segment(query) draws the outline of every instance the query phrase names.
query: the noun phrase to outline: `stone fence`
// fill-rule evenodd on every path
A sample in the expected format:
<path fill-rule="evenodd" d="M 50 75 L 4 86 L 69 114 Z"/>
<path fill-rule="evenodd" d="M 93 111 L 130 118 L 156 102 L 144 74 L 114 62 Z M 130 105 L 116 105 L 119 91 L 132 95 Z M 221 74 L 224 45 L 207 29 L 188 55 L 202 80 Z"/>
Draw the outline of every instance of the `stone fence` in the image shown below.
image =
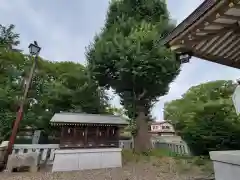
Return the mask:
<path fill-rule="evenodd" d="M 13 154 L 19 154 L 31 152 L 40 152 L 41 162 L 42 163 L 52 164 L 52 163 L 54 159 L 54 151 L 58 149 L 59 149 L 59 144 L 15 144 L 13 148 Z M 175 143 L 161 143 L 156 141 L 152 141 L 154 149 L 155 148 L 159 148 L 166 149 L 178 154 L 189 154 L 189 152 L 187 147 L 185 144 Z M 119 147 L 123 148 L 124 149 L 132 149 L 133 147 L 133 141 L 131 140 L 122 140 L 120 141 L 119 142 Z"/>
<path fill-rule="evenodd" d="M 152 141 L 152 144 L 154 148 L 165 149 L 171 152 L 181 155 L 190 155 L 190 151 L 187 145 L 188 144 L 182 143 L 178 143 L 174 142 L 170 143 L 171 142 L 165 143 L 167 142 Z"/>
<path fill-rule="evenodd" d="M 13 148 L 12 154 L 21 154 L 31 152 L 38 152 L 40 153 L 40 157 L 41 163 L 43 163 L 52 164 L 54 159 L 54 151 L 58 149 L 59 149 L 59 144 L 15 144 Z"/>
<path fill-rule="evenodd" d="M 186 143 L 167 142 L 163 142 L 156 140 L 152 140 L 152 147 L 155 148 L 164 149 L 172 152 L 177 154 L 184 155 L 190 155 L 190 152 L 188 147 Z M 132 149 L 133 147 L 133 141 L 131 140 L 122 140 L 119 142 L 120 144 L 119 146 L 124 149 Z"/>

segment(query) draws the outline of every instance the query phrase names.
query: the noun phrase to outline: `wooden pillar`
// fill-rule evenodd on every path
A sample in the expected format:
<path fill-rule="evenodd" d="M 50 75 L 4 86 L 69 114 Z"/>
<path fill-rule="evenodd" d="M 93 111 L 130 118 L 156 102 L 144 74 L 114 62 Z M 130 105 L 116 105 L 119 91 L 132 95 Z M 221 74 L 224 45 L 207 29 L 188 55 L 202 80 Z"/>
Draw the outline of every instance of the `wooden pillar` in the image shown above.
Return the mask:
<path fill-rule="evenodd" d="M 66 128 L 62 126 L 61 129 L 61 135 L 59 136 L 63 137 L 64 135 L 64 128 Z"/>
<path fill-rule="evenodd" d="M 116 130 L 115 134 L 116 132 L 116 140 L 118 141 L 120 137 L 120 127 L 116 127 L 115 132 Z"/>
<path fill-rule="evenodd" d="M 98 141 L 100 141 L 99 132 L 99 126 L 97 126 L 96 131 L 96 143 L 95 141 L 96 146 L 98 146 L 100 142 Z"/>
<path fill-rule="evenodd" d="M 74 130 L 73 135 L 73 145 L 76 146 L 77 142 L 77 133 L 76 126 L 73 126 L 73 132 Z"/>
<path fill-rule="evenodd" d="M 87 146 L 88 142 L 88 126 L 85 127 L 85 132 L 84 145 Z"/>
<path fill-rule="evenodd" d="M 66 127 L 61 126 L 61 130 L 60 139 L 60 145 L 64 144 L 63 143 L 64 135 L 64 128 Z"/>
<path fill-rule="evenodd" d="M 120 135 L 120 127 L 116 127 L 116 136 L 115 140 L 116 142 L 116 146 L 119 147 Z"/>
<path fill-rule="evenodd" d="M 107 133 L 106 131 L 107 134 L 106 135 L 108 141 L 110 138 L 110 126 L 107 126 Z"/>
<path fill-rule="evenodd" d="M 108 146 L 111 142 L 109 141 L 111 141 L 110 134 L 110 126 L 107 126 L 106 133 L 106 143 Z"/>

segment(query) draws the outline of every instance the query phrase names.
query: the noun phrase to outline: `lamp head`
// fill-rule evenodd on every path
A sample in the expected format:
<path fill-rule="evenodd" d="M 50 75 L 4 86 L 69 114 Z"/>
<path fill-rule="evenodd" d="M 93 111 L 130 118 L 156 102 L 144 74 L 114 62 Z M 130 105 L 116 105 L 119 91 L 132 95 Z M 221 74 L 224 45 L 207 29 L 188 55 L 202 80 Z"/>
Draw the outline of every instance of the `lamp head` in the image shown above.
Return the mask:
<path fill-rule="evenodd" d="M 39 53 L 41 49 L 41 47 L 39 47 L 37 42 L 35 40 L 34 43 L 31 43 L 28 48 L 29 48 L 29 51 L 31 55 L 35 55 L 35 56 L 39 55 Z"/>

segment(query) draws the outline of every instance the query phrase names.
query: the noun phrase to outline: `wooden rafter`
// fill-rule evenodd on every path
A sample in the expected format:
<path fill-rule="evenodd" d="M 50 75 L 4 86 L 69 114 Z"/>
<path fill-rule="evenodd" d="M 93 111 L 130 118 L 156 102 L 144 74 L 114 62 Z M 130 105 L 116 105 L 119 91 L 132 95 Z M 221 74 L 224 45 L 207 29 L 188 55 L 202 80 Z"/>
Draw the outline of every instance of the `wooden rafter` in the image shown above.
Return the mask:
<path fill-rule="evenodd" d="M 214 12 L 214 11 L 213 9 L 211 13 L 209 10 L 209 12 L 205 14 L 202 20 L 201 21 L 200 19 L 198 24 L 193 24 L 187 29 L 179 36 L 175 38 L 176 39 L 171 42 L 170 41 L 170 46 L 175 41 L 179 39 L 181 39 L 181 37 L 186 35 L 189 32 L 196 32 L 198 28 L 200 31 L 200 29 L 204 29 L 205 25 L 204 25 L 206 21 L 205 19 L 207 18 L 207 22 L 209 22 L 209 23 L 214 21 L 218 15 L 219 12 L 220 14 L 224 14 L 228 9 L 228 6 L 229 2 L 227 1 L 220 1 L 218 5 L 216 5 L 216 8 L 220 7 L 224 7 L 219 9 L 218 13 L 215 13 Z M 212 12 L 213 14 L 211 14 Z"/>
<path fill-rule="evenodd" d="M 239 31 L 239 24 L 237 23 L 233 24 L 232 24 L 227 27 L 221 28 L 223 29 L 216 30 L 212 30 L 211 33 L 207 33 L 206 35 L 196 35 L 192 36 L 192 38 L 191 39 L 187 38 L 184 39 L 184 43 L 186 41 L 188 43 L 192 43 L 190 44 L 195 43 L 193 44 L 198 43 L 199 43 L 199 41 L 207 40 L 216 37 L 214 36 L 224 35 L 226 33 L 231 31 L 236 32 L 238 29 Z M 200 33 L 205 33 L 205 30 L 204 32 L 200 31 L 202 32 Z"/>
<path fill-rule="evenodd" d="M 240 4 L 238 4 L 238 1 L 234 3 L 234 2 L 232 3 L 235 4 L 231 7 L 235 8 L 240 9 Z"/>
<path fill-rule="evenodd" d="M 224 54 L 220 55 L 227 58 L 231 57 L 231 56 L 239 51 L 239 46 L 235 46 L 233 49 L 227 52 L 225 52 Z M 240 42 L 240 38 L 236 41 L 239 42 Z"/>
<path fill-rule="evenodd" d="M 228 24 L 219 22 L 212 22 L 208 24 L 209 26 L 213 25 L 214 26 L 229 27 L 229 25 L 233 25 L 232 24 Z"/>
<path fill-rule="evenodd" d="M 240 20 L 240 16 L 229 15 L 227 14 L 222 14 L 221 13 L 220 18 L 225 19 L 229 19 L 239 21 Z"/>

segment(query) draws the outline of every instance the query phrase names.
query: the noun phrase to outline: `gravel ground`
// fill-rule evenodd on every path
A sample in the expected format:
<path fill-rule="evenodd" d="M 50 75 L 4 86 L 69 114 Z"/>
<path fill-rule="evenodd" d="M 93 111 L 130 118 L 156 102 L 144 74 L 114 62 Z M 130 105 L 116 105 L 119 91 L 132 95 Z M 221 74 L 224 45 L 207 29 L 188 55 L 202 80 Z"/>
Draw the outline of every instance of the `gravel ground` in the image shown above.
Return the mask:
<path fill-rule="evenodd" d="M 131 163 L 126 164 L 121 168 L 107 169 L 95 170 L 81 171 L 73 172 L 55 173 L 47 172 L 43 170 L 41 172 L 35 173 L 0 173 L 0 180 L 191 180 L 197 177 L 202 176 L 202 172 L 198 170 L 189 169 L 184 173 L 179 170 L 178 169 L 175 162 L 169 159 L 165 160 L 161 159 L 158 161 Z"/>

